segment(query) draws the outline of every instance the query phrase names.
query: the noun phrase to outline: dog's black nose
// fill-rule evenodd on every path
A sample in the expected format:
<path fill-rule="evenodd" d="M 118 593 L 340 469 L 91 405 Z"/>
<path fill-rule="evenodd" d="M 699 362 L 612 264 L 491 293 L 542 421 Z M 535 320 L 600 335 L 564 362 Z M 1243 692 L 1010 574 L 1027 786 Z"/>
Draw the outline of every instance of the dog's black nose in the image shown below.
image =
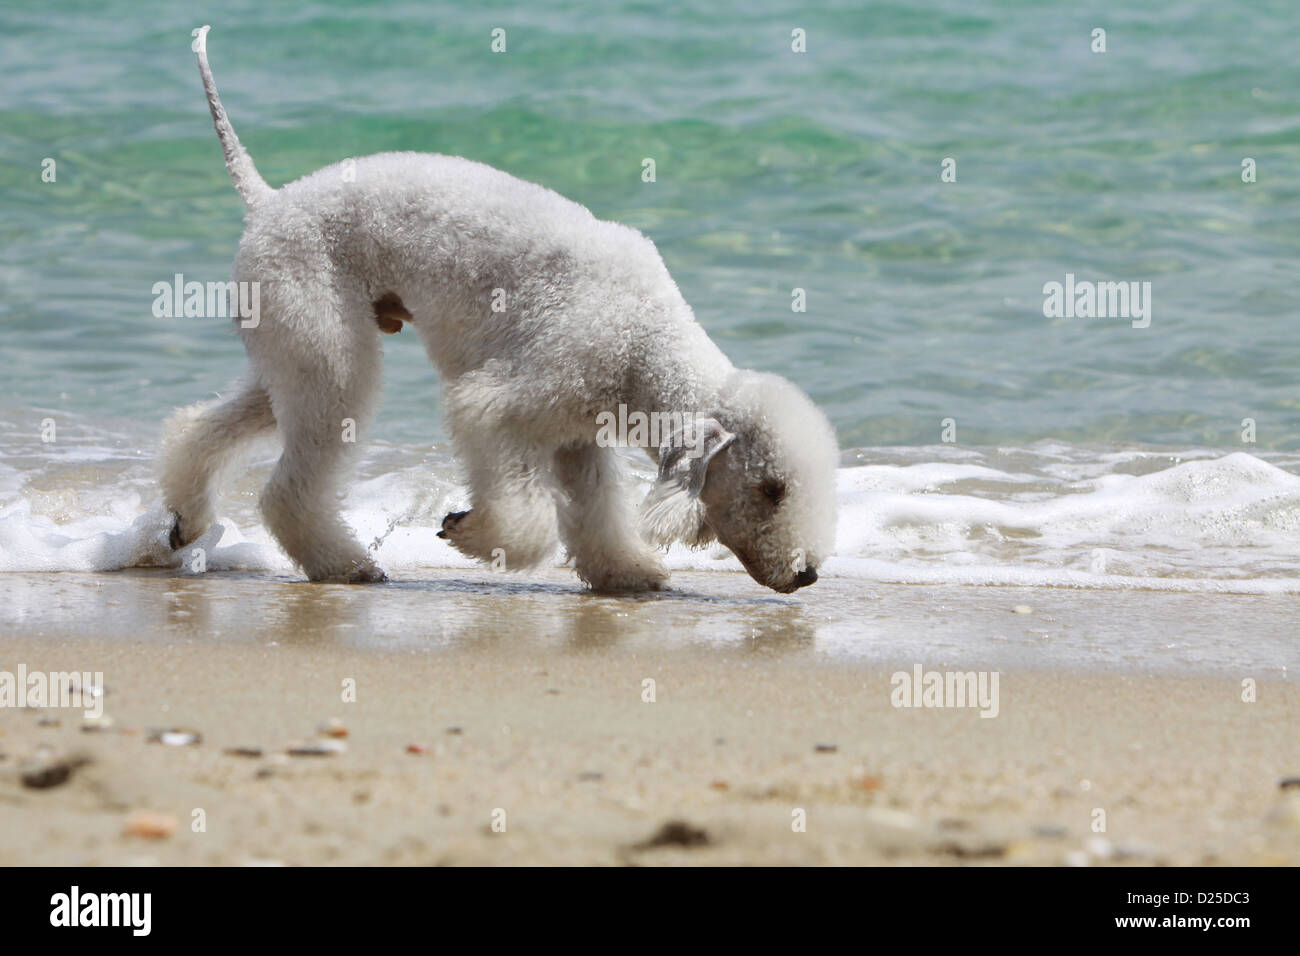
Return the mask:
<path fill-rule="evenodd" d="M 815 568 L 811 567 L 807 567 L 798 573 L 796 580 L 799 587 L 804 587 L 815 583 L 818 579 L 818 574 Z"/>

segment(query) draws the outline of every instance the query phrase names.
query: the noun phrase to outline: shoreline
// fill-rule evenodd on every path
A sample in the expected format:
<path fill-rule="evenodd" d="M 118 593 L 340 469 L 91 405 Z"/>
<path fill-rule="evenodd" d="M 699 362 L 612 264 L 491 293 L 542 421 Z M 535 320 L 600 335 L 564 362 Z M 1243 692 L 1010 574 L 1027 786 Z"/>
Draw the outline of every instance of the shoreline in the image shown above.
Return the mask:
<path fill-rule="evenodd" d="M 1105 642 L 1107 616 L 1093 611 L 1100 630 L 1065 639 L 1087 609 L 1038 591 L 1032 615 L 1011 612 L 1023 595 L 873 587 L 860 596 L 832 584 L 819 602 L 757 593 L 738 575 L 677 575 L 678 595 L 626 600 L 587 595 L 563 573 L 510 580 L 459 572 L 381 587 L 324 586 L 230 575 L 189 578 L 144 572 L 0 583 L 0 669 L 101 671 L 107 727 L 89 733 L 80 710 L 0 708 L 0 864 L 528 864 L 1267 865 L 1300 863 L 1300 786 L 1279 787 L 1300 772 L 1300 689 L 1278 667 L 1207 664 L 1200 651 L 1171 649 L 1173 667 L 1118 666 Z M 892 674 L 915 667 L 999 672 L 997 717 L 984 720 L 976 708 L 895 707 Z M 1157 595 L 1136 595 L 1112 613 L 1157 642 L 1172 623 Z M 34 790 L 22 775 L 81 757 L 62 784 Z M 170 729 L 201 738 L 193 744 L 150 743 L 150 729 Z M 854 626 L 864 647 L 846 652 L 834 628 Z M 143 820 L 170 831 L 155 837 L 126 834 Z M 1255 680 L 1255 702 L 1242 701 L 1242 677 Z M 1214 628 L 1241 609 L 1229 608 L 1202 625 Z M 1106 832 L 1092 830 L 1100 809 Z"/>
<path fill-rule="evenodd" d="M 489 634 L 548 649 L 603 635 L 642 649 L 696 645 L 721 649 L 751 645 L 892 669 L 915 664 L 1029 670 L 1287 678 L 1300 653 L 1293 645 L 1295 596 L 1003 586 L 888 584 L 829 576 L 796 595 L 781 595 L 758 586 L 742 573 L 675 571 L 668 591 L 634 595 L 601 595 L 588 592 L 569 570 L 558 568 L 515 574 L 476 569 L 423 569 L 378 585 L 313 584 L 293 576 L 254 572 L 188 574 L 170 569 L 136 569 L 114 572 L 0 573 L 0 635 L 37 635 L 63 639 L 139 640 L 153 643 L 195 638 L 240 644 L 309 635 L 364 650 L 440 650 Z"/>

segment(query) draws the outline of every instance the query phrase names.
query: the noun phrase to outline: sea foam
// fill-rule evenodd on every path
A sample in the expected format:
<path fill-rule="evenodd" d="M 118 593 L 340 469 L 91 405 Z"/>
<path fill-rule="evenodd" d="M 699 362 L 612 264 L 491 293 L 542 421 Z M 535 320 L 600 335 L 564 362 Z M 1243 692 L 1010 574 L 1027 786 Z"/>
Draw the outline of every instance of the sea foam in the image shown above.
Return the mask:
<path fill-rule="evenodd" d="M 886 448 L 849 452 L 837 476 L 839 519 L 836 553 L 819 570 L 826 575 L 884 583 L 1047 586 L 1300 594 L 1300 462 L 1275 454 L 1272 461 L 1243 452 L 1087 449 L 1042 442 L 1028 449 Z M 148 451 L 123 452 L 98 441 L 71 448 L 6 449 L 0 462 L 0 572 L 109 571 L 142 566 L 297 574 L 261 523 L 255 498 L 273 459 L 265 456 L 235 478 L 221 500 L 218 520 L 199 540 L 176 554 L 165 545 L 169 521 L 160 500 Z M 370 448 L 344 500 L 344 516 L 392 576 L 418 576 L 422 569 L 473 567 L 436 534 L 443 515 L 468 503 L 448 453 L 390 445 Z M 666 557 L 671 568 L 742 572 L 727 550 L 717 545 L 698 552 L 674 547 Z M 643 486 L 650 480 L 649 464 L 637 462 L 634 469 Z"/>

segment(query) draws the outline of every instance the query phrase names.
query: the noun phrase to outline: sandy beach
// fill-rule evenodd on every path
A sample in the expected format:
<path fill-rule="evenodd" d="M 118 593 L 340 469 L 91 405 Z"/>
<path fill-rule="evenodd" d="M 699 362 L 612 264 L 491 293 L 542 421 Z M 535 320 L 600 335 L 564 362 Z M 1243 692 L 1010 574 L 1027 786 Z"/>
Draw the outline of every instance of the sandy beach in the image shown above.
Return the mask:
<path fill-rule="evenodd" d="M 207 6 L 107 2 L 7 5 L 0 40 L 0 865 L 1300 866 L 1300 300 L 1297 296 L 1300 5 L 1157 1 L 1103 17 L 1066 4 L 746 4 L 536 4 L 486 13 L 453 2 L 284 5 L 238 0 Z M 909 898 L 921 917 L 963 935 L 1029 929 L 995 888 L 964 921 L 931 886 Z M 157 914 L 188 934 L 195 899 L 242 929 L 239 897 L 196 894 L 161 872 Z M 663 547 L 672 590 L 612 597 L 582 587 L 659 583 L 636 537 Z M 1066 912 L 1055 873 L 1049 940 L 1128 903 Z M 53 702 L 39 690 L 75 675 L 85 699 Z M 381 574 L 367 587 L 306 583 Z M 290 925 L 336 931 L 331 915 Z M 296 908 L 273 893 L 273 920 Z"/>
<path fill-rule="evenodd" d="M 1062 864 L 1300 864 L 1300 786 L 1280 786 L 1300 773 L 1300 693 L 1287 675 L 1285 598 L 1034 589 L 901 587 L 828 579 L 796 598 L 768 596 L 738 574 L 677 574 L 674 593 L 635 599 L 590 596 L 561 570 L 527 578 L 447 571 L 379 587 L 316 586 L 260 575 L 177 576 L 172 572 L 0 576 L 0 670 L 103 672 L 103 717 L 97 730 L 74 708 L 0 708 L 0 864 Z M 897 707 L 894 674 L 914 670 L 998 673 L 996 717 L 972 707 Z M 1234 650 L 1214 652 L 1236 620 Z M 1243 679 L 1254 681 L 1254 702 L 1243 701 Z"/>

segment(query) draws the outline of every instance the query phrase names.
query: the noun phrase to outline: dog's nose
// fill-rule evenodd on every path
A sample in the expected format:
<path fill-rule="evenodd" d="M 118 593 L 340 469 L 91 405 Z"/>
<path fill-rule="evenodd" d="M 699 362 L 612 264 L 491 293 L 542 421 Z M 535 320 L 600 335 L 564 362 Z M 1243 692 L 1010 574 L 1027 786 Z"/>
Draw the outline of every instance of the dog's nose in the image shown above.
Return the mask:
<path fill-rule="evenodd" d="M 797 586 L 804 587 L 813 584 L 818 580 L 818 574 L 815 568 L 811 567 L 807 567 L 799 572 L 796 578 Z"/>

